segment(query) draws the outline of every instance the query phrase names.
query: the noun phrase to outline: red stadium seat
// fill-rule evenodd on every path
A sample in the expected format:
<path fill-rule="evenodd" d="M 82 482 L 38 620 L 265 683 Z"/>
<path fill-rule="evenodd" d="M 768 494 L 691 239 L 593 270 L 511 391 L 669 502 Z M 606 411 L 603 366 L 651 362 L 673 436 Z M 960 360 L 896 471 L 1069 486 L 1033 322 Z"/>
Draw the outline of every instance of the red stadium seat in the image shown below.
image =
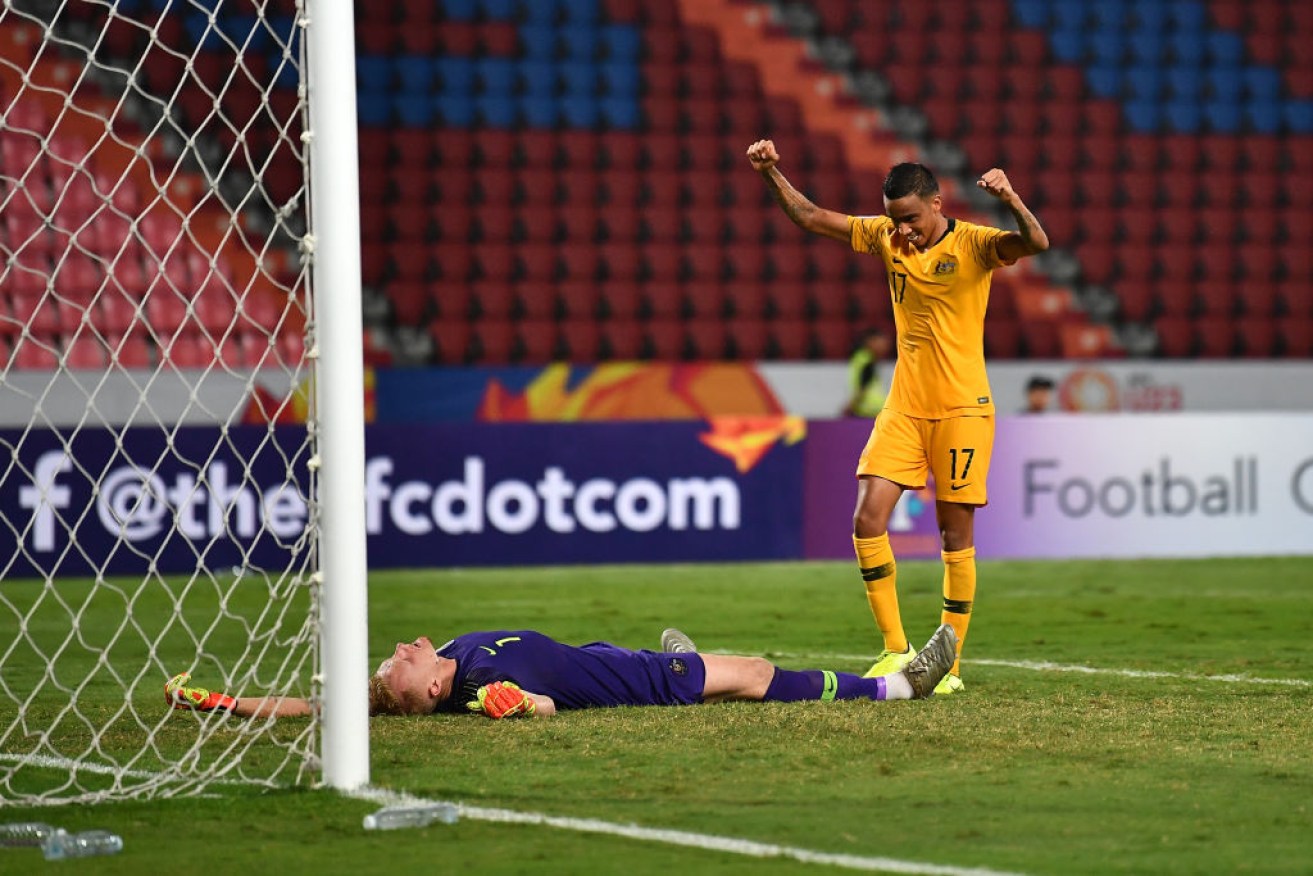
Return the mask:
<path fill-rule="evenodd" d="M 558 324 L 558 345 L 568 361 L 576 363 L 590 363 L 599 360 L 602 349 L 602 332 L 598 323 L 592 320 L 580 320 L 570 319 Z"/>
<path fill-rule="evenodd" d="M 601 311 L 603 298 L 599 286 L 591 280 L 571 280 L 561 282 L 557 287 L 557 296 L 562 316 L 567 319 L 581 321 L 588 321 L 597 317 Z M 618 287 L 627 287 L 629 284 L 612 284 Z"/>
<path fill-rule="evenodd" d="M 1205 358 L 1229 358 L 1234 355 L 1236 348 L 1236 332 L 1234 323 L 1228 318 L 1204 317 L 1195 320 L 1194 327 L 1198 356 Z"/>
<path fill-rule="evenodd" d="M 444 321 L 430 322 L 429 333 L 435 347 L 435 357 L 437 361 L 446 364 L 462 364 L 468 361 L 470 352 L 471 328 L 467 322 Z"/>
<path fill-rule="evenodd" d="M 554 320 L 560 310 L 555 283 L 527 280 L 515 284 L 514 290 L 515 306 L 514 310 L 523 320 Z"/>
<path fill-rule="evenodd" d="M 685 313 L 685 297 L 683 285 L 677 282 L 656 282 L 643 284 L 642 291 L 645 313 L 654 320 L 675 320 L 683 317 Z"/>
<path fill-rule="evenodd" d="M 1313 318 L 1281 318 L 1277 324 L 1281 354 L 1286 357 L 1313 358 Z"/>
<path fill-rule="evenodd" d="M 1188 317 L 1160 317 L 1154 321 L 1154 329 L 1158 339 L 1157 352 L 1160 357 L 1173 359 L 1188 358 L 1194 354 L 1193 322 Z"/>
<path fill-rule="evenodd" d="M 515 323 L 515 361 L 531 364 L 544 364 L 552 361 L 556 358 L 557 334 L 557 326 L 553 320 L 527 319 Z"/>
<path fill-rule="evenodd" d="M 470 351 L 475 361 L 485 364 L 505 364 L 512 361 L 517 345 L 514 324 L 505 320 L 483 320 L 473 325 Z"/>
<path fill-rule="evenodd" d="M 1258 318 L 1248 317 L 1238 320 L 1235 324 L 1239 350 L 1238 355 L 1247 358 L 1272 358 L 1277 355 L 1278 345 L 1277 323 L 1270 318 Z"/>
<path fill-rule="evenodd" d="M 646 327 L 641 323 L 634 321 L 612 321 L 602 325 L 601 341 L 599 348 L 599 356 L 615 360 L 635 360 L 643 358 L 648 354 L 648 334 L 650 326 Z"/>
<path fill-rule="evenodd" d="M 694 359 L 713 360 L 724 360 L 730 355 L 725 323 L 718 321 L 706 321 L 696 320 L 685 325 L 685 337 Z"/>
<path fill-rule="evenodd" d="M 729 321 L 726 325 L 726 355 L 736 360 L 761 360 L 767 358 L 770 347 L 770 336 L 767 324 L 763 319 L 737 318 Z"/>
<path fill-rule="evenodd" d="M 637 283 L 610 283 L 605 286 L 599 302 L 599 311 L 603 317 L 618 320 L 635 320 L 645 315 L 645 303 L 641 288 Z"/>
<path fill-rule="evenodd" d="M 696 320 L 720 320 L 729 308 L 726 298 L 726 290 L 718 280 L 701 280 L 684 283 L 680 315 Z"/>
<path fill-rule="evenodd" d="M 728 282 L 723 288 L 724 296 L 724 314 L 734 318 L 760 320 L 768 315 L 768 294 L 766 286 L 756 281 L 738 282 Z"/>

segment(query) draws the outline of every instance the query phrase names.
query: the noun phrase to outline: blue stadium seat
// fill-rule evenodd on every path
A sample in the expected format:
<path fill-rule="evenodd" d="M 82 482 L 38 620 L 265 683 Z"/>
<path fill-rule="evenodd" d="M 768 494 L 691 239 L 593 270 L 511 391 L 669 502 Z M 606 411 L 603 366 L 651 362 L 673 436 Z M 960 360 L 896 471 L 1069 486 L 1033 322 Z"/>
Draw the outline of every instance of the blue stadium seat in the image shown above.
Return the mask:
<path fill-rule="evenodd" d="M 1246 101 L 1243 105 L 1244 122 L 1252 131 L 1262 134 L 1276 134 L 1281 131 L 1284 113 L 1282 103 L 1279 99 L 1256 101 Z"/>
<path fill-rule="evenodd" d="M 1141 32 L 1150 31 L 1160 33 L 1165 32 L 1169 22 L 1170 12 L 1168 0 L 1141 0 L 1133 5 L 1133 16 L 1137 30 Z"/>
<path fill-rule="evenodd" d="M 566 22 L 594 24 L 598 21 L 600 14 L 600 5 L 598 0 L 570 0 L 562 4 L 564 16 Z"/>
<path fill-rule="evenodd" d="M 513 21 L 517 19 L 520 5 L 518 0 L 478 0 L 483 15 L 486 19 L 498 21 Z"/>
<path fill-rule="evenodd" d="M 554 98 L 557 92 L 557 84 L 558 80 L 557 67 L 554 62 L 545 60 L 524 60 L 519 62 L 518 67 L 520 88 L 523 95 L 541 98 Z"/>
<path fill-rule="evenodd" d="M 636 62 L 640 59 L 642 51 L 640 31 L 636 26 L 624 24 L 616 24 L 602 26 L 598 31 L 598 39 L 601 57 L 613 61 L 627 61 Z"/>
<path fill-rule="evenodd" d="M 518 122 L 518 107 L 515 99 L 509 95 L 489 95 L 481 96 L 475 99 L 478 119 L 488 128 L 505 129 L 514 128 Z"/>
<path fill-rule="evenodd" d="M 1313 100 L 1289 100 L 1284 103 L 1283 109 L 1284 121 L 1288 132 L 1296 134 L 1308 134 L 1313 133 Z"/>
<path fill-rule="evenodd" d="M 362 90 L 358 95 L 357 106 L 358 121 L 361 126 L 367 128 L 385 128 L 389 126 L 391 118 L 388 96 L 385 92 L 367 92 Z"/>
<path fill-rule="evenodd" d="M 262 51 L 268 47 L 270 32 L 254 15 L 231 14 L 226 12 L 217 16 L 217 23 L 220 30 L 235 46 L 249 50 Z"/>
<path fill-rule="evenodd" d="M 1174 33 L 1167 36 L 1167 53 L 1178 67 L 1202 67 L 1208 56 L 1208 43 L 1215 34 L 1209 34 L 1207 41 L 1202 34 L 1194 33 Z M 1238 34 L 1235 39 L 1240 39 Z"/>
<path fill-rule="evenodd" d="M 516 61 L 510 58 L 491 56 L 480 57 L 475 63 L 478 87 L 485 95 L 505 97 L 510 96 L 516 92 L 519 76 Z"/>
<path fill-rule="evenodd" d="M 198 13 L 187 13 L 184 22 L 184 28 L 189 40 L 187 48 L 197 47 L 209 51 L 217 51 L 226 47 L 221 31 L 217 28 L 211 28 L 208 15 Z"/>
<path fill-rule="evenodd" d="M 1240 104 L 1232 102 L 1220 102 L 1213 99 L 1205 103 L 1203 108 L 1206 125 L 1209 130 L 1215 133 L 1235 133 L 1240 131 L 1245 121 Z"/>
<path fill-rule="evenodd" d="M 1099 29 L 1089 35 L 1087 46 L 1090 61 L 1095 64 L 1117 64 L 1122 62 L 1127 53 L 1127 45 L 1125 37 L 1120 31 Z"/>
<path fill-rule="evenodd" d="M 1166 35 L 1160 30 L 1142 30 L 1134 30 L 1128 38 L 1129 63 L 1142 65 L 1157 64 L 1165 60 L 1167 47 Z"/>
<path fill-rule="evenodd" d="M 476 117 L 476 109 L 473 99 L 467 94 L 450 93 L 441 95 L 433 102 L 440 121 L 448 127 L 459 128 L 471 127 L 475 123 Z"/>
<path fill-rule="evenodd" d="M 1261 101 L 1274 101 L 1280 99 L 1282 88 L 1282 77 L 1280 71 L 1274 67 L 1262 65 L 1250 65 L 1243 70 L 1243 78 L 1246 95 L 1250 100 Z"/>
<path fill-rule="evenodd" d="M 1128 98 L 1133 100 L 1150 101 L 1158 100 L 1165 94 L 1165 83 L 1166 77 L 1162 67 L 1154 65 L 1132 66 L 1124 72 L 1124 85 Z"/>
<path fill-rule="evenodd" d="M 391 95 L 391 106 L 398 122 L 402 127 L 426 127 L 432 125 L 435 119 L 436 108 L 432 99 L 428 95 L 404 92 Z"/>
<path fill-rule="evenodd" d="M 1184 67 L 1168 67 L 1165 73 L 1165 78 L 1168 96 L 1178 102 L 1199 102 L 1204 92 L 1205 78 L 1201 69 L 1193 66 Z"/>
<path fill-rule="evenodd" d="M 559 108 L 556 98 L 548 96 L 529 95 L 520 98 L 520 112 L 523 123 L 530 128 L 555 128 L 559 121 Z"/>
<path fill-rule="evenodd" d="M 599 74 L 598 67 L 590 61 L 570 61 L 559 66 L 558 73 L 562 94 L 570 96 L 592 96 L 598 93 Z"/>
<path fill-rule="evenodd" d="M 530 59 L 543 60 L 554 60 L 557 56 L 557 29 L 551 25 L 527 24 L 520 28 L 520 42 L 525 57 Z"/>
<path fill-rule="evenodd" d="M 440 4 L 444 18 L 459 21 L 472 21 L 477 17 L 479 9 L 478 0 L 437 0 Z"/>
<path fill-rule="evenodd" d="M 1050 31 L 1049 39 L 1051 50 L 1054 58 L 1060 62 L 1072 64 L 1080 63 L 1084 60 L 1086 47 L 1085 33 L 1080 30 Z"/>
<path fill-rule="evenodd" d="M 1086 69 L 1086 78 L 1088 86 L 1092 95 L 1098 98 L 1110 99 L 1121 98 L 1124 80 L 1124 71 L 1123 66 L 1119 65 L 1101 65 Z"/>
<path fill-rule="evenodd" d="M 563 55 L 566 59 L 578 61 L 593 61 L 598 57 L 600 43 L 599 32 L 596 28 L 586 25 L 571 25 L 560 29 L 558 33 Z"/>
<path fill-rule="evenodd" d="M 1088 11 L 1091 4 L 1080 2 L 1059 2 L 1052 4 L 1050 15 L 1049 28 L 1054 31 L 1073 32 L 1084 32 L 1088 26 Z"/>
<path fill-rule="evenodd" d="M 1213 31 L 1206 36 L 1205 55 L 1208 62 L 1214 66 L 1226 66 L 1237 67 L 1243 65 L 1245 58 L 1244 37 L 1238 33 L 1227 31 Z"/>
<path fill-rule="evenodd" d="M 1125 104 L 1124 113 L 1128 127 L 1133 131 L 1139 133 L 1155 133 L 1159 131 L 1162 121 L 1162 104 L 1155 100 L 1134 100 Z"/>
<path fill-rule="evenodd" d="M 1170 101 L 1163 105 L 1163 121 L 1168 130 L 1172 132 L 1186 134 L 1195 134 L 1201 130 L 1203 122 L 1203 114 L 1201 104 L 1195 101 Z"/>
<path fill-rule="evenodd" d="M 392 66 L 388 58 L 380 56 L 360 55 L 357 59 L 356 65 L 357 83 L 358 90 L 362 92 L 383 92 L 389 89 L 391 84 Z"/>
<path fill-rule="evenodd" d="M 559 106 L 562 122 L 566 127 L 583 128 L 595 128 L 600 120 L 600 109 L 599 102 L 592 97 L 573 96 L 562 98 Z"/>
<path fill-rule="evenodd" d="M 521 13 L 525 18 L 525 20 L 535 24 L 555 25 L 560 17 L 561 5 L 569 5 L 556 0 L 530 0 L 530 2 L 523 3 L 521 7 Z"/>
<path fill-rule="evenodd" d="M 636 99 L 641 90 L 641 74 L 639 66 L 633 63 L 610 63 L 600 66 L 600 78 L 603 93 L 613 97 L 622 97 L 632 99 Z"/>
<path fill-rule="evenodd" d="M 640 106 L 637 100 L 631 98 L 609 97 L 601 100 L 601 113 L 606 125 L 611 129 L 620 130 L 633 130 L 639 128 L 641 124 L 641 113 Z"/>
<path fill-rule="evenodd" d="M 1193 0 L 1178 0 L 1167 5 L 1168 22 L 1173 29 L 1179 32 L 1189 32 L 1200 33 L 1208 28 L 1208 13 L 1204 3 Z"/>
<path fill-rule="evenodd" d="M 1130 4 L 1121 0 L 1100 0 L 1100 2 L 1092 4 L 1089 11 L 1091 27 L 1102 30 L 1116 30 L 1124 32 L 1128 31 Z"/>
<path fill-rule="evenodd" d="M 1211 100 L 1226 103 L 1236 103 L 1242 99 L 1244 92 L 1244 78 L 1236 68 L 1230 67 L 1209 67 L 1205 73 L 1206 81 L 1206 90 Z"/>
<path fill-rule="evenodd" d="M 392 64 L 399 90 L 405 93 L 418 94 L 426 94 L 431 90 L 436 72 L 435 64 L 427 57 L 408 55 L 395 56 Z"/>
<path fill-rule="evenodd" d="M 435 71 L 440 84 L 440 91 L 449 95 L 466 95 L 472 93 L 475 87 L 476 79 L 476 69 L 473 61 L 467 58 L 450 56 L 438 58 L 435 63 Z"/>
<path fill-rule="evenodd" d="M 1024 28 L 1037 29 L 1046 29 L 1051 22 L 1052 6 L 1047 0 L 1014 0 L 1011 4 L 1013 14 L 1019 25 Z"/>

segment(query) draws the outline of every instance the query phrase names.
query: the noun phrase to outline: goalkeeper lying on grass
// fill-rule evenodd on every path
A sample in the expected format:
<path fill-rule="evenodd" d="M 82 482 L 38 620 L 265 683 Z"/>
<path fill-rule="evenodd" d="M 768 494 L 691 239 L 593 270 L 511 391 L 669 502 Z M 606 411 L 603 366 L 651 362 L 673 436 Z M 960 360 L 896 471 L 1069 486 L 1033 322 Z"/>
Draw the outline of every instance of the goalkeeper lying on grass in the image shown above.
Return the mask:
<path fill-rule="evenodd" d="M 778 668 L 764 658 L 697 653 L 691 641 L 676 629 L 662 635 L 662 651 L 631 650 L 600 641 L 576 648 L 530 630 L 469 633 L 435 649 L 428 637 L 397 645 L 394 654 L 383 662 L 369 681 L 370 714 L 410 715 L 443 712 L 479 713 L 495 719 L 516 716 L 549 716 L 559 710 L 617 706 L 682 705 L 740 700 L 783 702 L 864 698 L 872 700 L 918 699 L 930 696 L 955 659 L 956 637 L 951 625 L 940 626 L 916 657 L 899 672 L 874 678 L 828 671 L 795 671 Z M 241 717 L 286 717 L 310 715 L 310 702 L 295 698 L 240 698 L 187 686 L 189 675 L 182 672 L 165 685 L 166 700 L 177 709 L 223 710 Z"/>

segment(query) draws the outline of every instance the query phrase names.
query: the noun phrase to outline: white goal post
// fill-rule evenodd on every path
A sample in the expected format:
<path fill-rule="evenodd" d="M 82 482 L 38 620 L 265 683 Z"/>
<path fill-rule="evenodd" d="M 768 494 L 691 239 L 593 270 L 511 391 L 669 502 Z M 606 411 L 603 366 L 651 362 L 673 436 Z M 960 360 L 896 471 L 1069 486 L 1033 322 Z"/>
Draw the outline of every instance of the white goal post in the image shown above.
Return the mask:
<path fill-rule="evenodd" d="M 0 807 L 195 794 L 217 783 L 357 787 L 368 783 L 364 442 L 353 22 L 351 5 L 330 0 L 7 0 L 0 8 L 0 541 Z M 311 719 L 244 721 L 166 708 L 163 682 L 180 671 L 192 672 L 195 684 L 244 697 L 307 697 L 319 706 Z"/>

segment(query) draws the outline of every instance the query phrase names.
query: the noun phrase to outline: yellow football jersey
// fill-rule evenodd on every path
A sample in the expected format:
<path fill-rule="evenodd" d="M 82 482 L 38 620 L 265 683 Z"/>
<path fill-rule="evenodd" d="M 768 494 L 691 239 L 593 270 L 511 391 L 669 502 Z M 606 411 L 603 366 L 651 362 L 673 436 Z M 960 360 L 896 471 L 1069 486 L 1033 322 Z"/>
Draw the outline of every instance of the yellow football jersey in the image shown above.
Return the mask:
<path fill-rule="evenodd" d="M 900 243 L 894 236 L 895 224 L 888 216 L 849 217 L 851 245 L 855 252 L 879 256 L 885 263 L 897 332 L 897 358 L 885 407 L 914 417 L 933 418 L 994 414 L 994 407 L 985 367 L 983 340 L 984 323 L 993 270 L 1006 264 L 998 259 L 996 242 L 1006 231 L 950 218 L 945 236 L 924 252 Z"/>

